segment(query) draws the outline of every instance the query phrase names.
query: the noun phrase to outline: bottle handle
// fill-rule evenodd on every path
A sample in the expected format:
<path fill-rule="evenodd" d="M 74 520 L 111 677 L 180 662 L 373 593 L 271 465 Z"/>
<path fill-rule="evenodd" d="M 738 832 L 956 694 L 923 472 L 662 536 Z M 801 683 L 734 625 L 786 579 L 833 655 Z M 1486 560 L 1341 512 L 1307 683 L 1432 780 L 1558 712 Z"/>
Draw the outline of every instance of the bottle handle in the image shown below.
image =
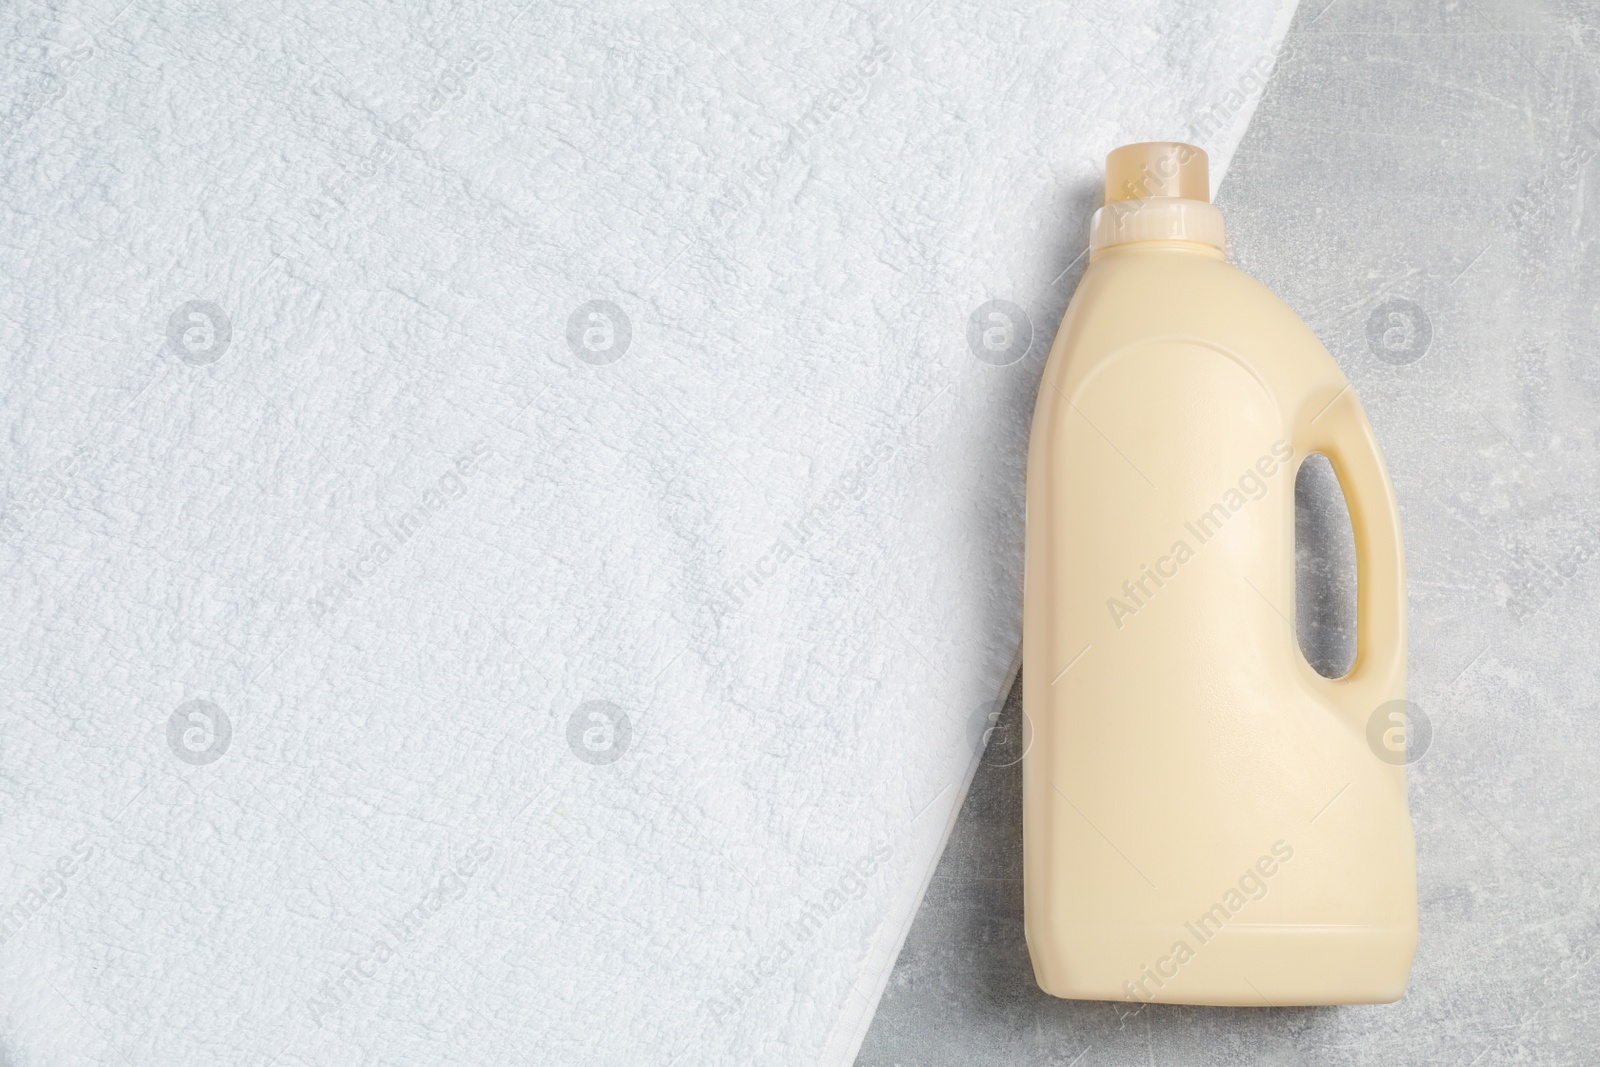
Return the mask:
<path fill-rule="evenodd" d="M 1305 405 L 1294 431 L 1294 449 L 1300 461 L 1313 452 L 1327 456 L 1345 496 L 1353 530 L 1357 570 L 1356 653 L 1350 669 L 1343 677 L 1327 681 L 1338 694 L 1336 700 L 1363 728 L 1373 709 L 1385 701 L 1403 698 L 1406 661 L 1406 603 L 1403 543 L 1394 492 L 1371 428 L 1353 391 L 1347 383 L 1340 391 L 1324 390 Z"/>

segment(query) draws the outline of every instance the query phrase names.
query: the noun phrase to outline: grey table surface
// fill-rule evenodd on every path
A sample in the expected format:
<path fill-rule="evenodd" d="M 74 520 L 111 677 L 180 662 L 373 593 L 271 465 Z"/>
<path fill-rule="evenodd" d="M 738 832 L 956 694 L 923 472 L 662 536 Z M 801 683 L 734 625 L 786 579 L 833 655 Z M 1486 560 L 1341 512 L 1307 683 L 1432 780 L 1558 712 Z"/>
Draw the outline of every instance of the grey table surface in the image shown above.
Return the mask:
<path fill-rule="evenodd" d="M 1219 193 L 1235 261 L 1282 296 L 1322 338 L 1358 391 L 1391 467 L 1407 543 L 1413 717 L 1410 799 L 1419 852 L 1420 944 L 1407 994 L 1397 1005 L 1291 1009 L 1148 1006 L 1131 1017 L 1110 1004 L 1053 1000 L 1035 987 L 1022 930 L 1021 779 L 1013 754 L 991 743 L 857 1060 L 858 1067 L 958 1065 L 1600 1063 L 1600 924 L 1596 916 L 1600 799 L 1600 564 L 1600 371 L 1595 339 L 1600 322 L 1600 108 L 1600 6 L 1590 3 L 1303 1 L 1266 94 Z M 1308 468 L 1297 486 L 1299 624 L 1307 657 L 1328 674 L 1352 654 L 1352 567 L 1347 518 L 1327 468 Z"/>

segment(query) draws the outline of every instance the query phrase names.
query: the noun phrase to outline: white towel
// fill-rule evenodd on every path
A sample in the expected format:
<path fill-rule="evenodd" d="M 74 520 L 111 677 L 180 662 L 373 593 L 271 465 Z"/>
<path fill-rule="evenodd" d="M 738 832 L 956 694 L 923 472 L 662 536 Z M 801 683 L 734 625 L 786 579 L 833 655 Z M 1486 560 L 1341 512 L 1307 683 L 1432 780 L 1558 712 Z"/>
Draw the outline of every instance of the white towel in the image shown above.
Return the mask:
<path fill-rule="evenodd" d="M 966 788 L 989 705 L 1005 692 L 1018 647 L 1024 441 L 1043 353 L 1078 272 L 1103 154 L 1125 141 L 1180 137 L 1206 146 L 1218 181 L 1272 67 L 1294 0 L 1006 5 L 770 5 L 281 2 L 234 6 L 100 0 L 10 11 L 0 171 L 0 333 L 4 356 L 0 782 L 0 1061 L 15 1064 L 849 1064 Z"/>

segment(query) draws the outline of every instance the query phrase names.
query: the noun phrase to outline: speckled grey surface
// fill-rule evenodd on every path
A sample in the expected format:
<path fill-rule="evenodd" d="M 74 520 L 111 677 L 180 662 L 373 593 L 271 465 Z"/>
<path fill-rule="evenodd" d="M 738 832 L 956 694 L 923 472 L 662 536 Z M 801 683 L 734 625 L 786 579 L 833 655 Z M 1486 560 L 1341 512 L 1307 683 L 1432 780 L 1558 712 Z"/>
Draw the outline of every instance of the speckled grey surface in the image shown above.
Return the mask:
<path fill-rule="evenodd" d="M 1588 4 L 1457 3 L 1304 0 L 1266 97 L 1219 194 L 1236 260 L 1286 299 L 1324 340 L 1358 390 L 1389 462 L 1408 541 L 1411 697 L 1433 729 L 1409 783 L 1419 859 L 1421 940 L 1408 995 L 1395 1006 L 1245 1010 L 1150 1006 L 1126 1021 L 1112 1005 L 1052 1000 L 1034 986 L 1021 926 L 1020 769 L 1001 751 L 980 770 L 858 1059 L 858 1067 L 977 1065 L 1250 1064 L 1600 1064 L 1600 927 L 1596 917 L 1600 800 L 1600 458 L 1600 367 L 1594 338 L 1600 323 L 1600 109 L 1600 5 Z M 1348 528 L 1324 470 L 1301 480 L 1301 634 L 1318 669 L 1335 670 L 1351 653 Z"/>

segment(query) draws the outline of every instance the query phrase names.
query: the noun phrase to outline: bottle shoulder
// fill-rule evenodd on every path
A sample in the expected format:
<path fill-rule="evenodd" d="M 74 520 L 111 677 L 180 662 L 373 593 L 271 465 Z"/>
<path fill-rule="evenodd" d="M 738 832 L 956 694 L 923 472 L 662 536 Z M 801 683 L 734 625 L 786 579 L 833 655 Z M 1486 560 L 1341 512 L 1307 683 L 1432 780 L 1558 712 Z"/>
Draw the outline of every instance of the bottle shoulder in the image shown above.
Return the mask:
<path fill-rule="evenodd" d="M 1293 407 L 1305 393 L 1346 385 L 1342 371 L 1315 335 L 1277 295 L 1249 274 L 1217 257 L 1173 251 L 1129 252 L 1095 260 L 1086 272 L 1065 313 L 1047 361 L 1040 399 L 1044 404 L 1046 391 L 1068 396 L 1106 364 L 1150 344 L 1185 345 L 1216 352 L 1244 366 L 1282 406 Z"/>

